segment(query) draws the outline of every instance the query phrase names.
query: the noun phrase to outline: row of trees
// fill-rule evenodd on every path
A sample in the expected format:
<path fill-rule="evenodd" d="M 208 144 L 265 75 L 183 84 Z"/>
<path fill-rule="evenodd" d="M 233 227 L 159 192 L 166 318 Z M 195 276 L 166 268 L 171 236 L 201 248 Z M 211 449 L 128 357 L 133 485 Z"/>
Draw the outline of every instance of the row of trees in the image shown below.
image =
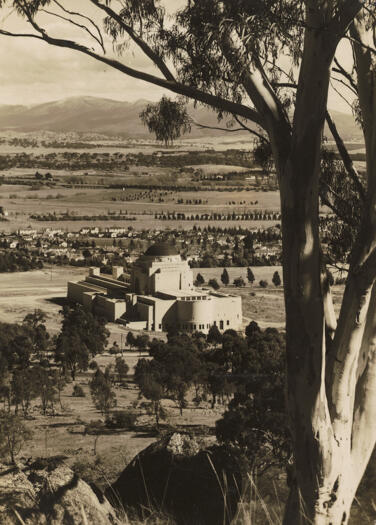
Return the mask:
<path fill-rule="evenodd" d="M 214 213 L 207 213 L 195 214 L 187 212 L 177 212 L 160 213 L 155 213 L 153 217 L 157 220 L 186 220 L 205 221 L 209 220 L 228 221 L 258 220 L 263 221 L 278 221 L 282 218 L 279 212 L 271 212 L 267 213 L 263 212 L 234 212 L 228 213 L 224 212 L 220 213 L 212 212 Z"/>
<path fill-rule="evenodd" d="M 222 282 L 222 284 L 226 286 L 230 284 L 230 278 L 227 269 L 225 268 L 222 273 L 220 278 Z M 281 285 L 281 278 L 278 271 L 275 271 L 272 278 L 272 283 L 277 287 Z M 249 266 L 247 269 L 247 279 L 250 284 L 253 284 L 255 281 L 255 277 L 251 268 Z M 238 277 L 233 280 L 233 285 L 237 287 L 242 287 L 246 284 L 243 277 Z M 195 285 L 200 286 L 205 285 L 205 280 L 201 273 L 198 273 L 195 280 Z M 220 286 L 215 278 L 209 279 L 207 284 L 217 290 Z M 260 280 L 259 285 L 262 287 L 267 287 L 268 284 L 266 280 Z"/>
<path fill-rule="evenodd" d="M 43 269 L 43 263 L 41 259 L 32 255 L 25 250 L 20 249 L 5 249 L 2 251 L 0 251 L 0 272 L 6 272 L 27 271 L 35 269 Z"/>

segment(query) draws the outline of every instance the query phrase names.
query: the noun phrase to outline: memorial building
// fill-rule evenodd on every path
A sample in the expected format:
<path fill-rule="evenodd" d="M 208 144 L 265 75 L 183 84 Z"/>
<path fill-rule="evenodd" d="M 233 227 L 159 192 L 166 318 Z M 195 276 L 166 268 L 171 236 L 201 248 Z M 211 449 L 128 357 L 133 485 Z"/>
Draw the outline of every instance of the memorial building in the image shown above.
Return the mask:
<path fill-rule="evenodd" d="M 199 331 L 207 333 L 212 325 L 216 325 L 220 331 L 231 329 L 240 330 L 242 326 L 242 312 L 241 297 L 193 286 L 193 273 L 187 262 L 183 260 L 173 245 L 165 243 L 158 243 L 151 246 L 134 264 L 130 275 L 124 275 L 122 267 L 113 267 L 112 276 L 101 274 L 99 268 L 91 268 L 89 274 L 84 281 L 68 283 L 68 298 L 103 316 L 109 321 L 117 321 L 132 329 L 143 329 L 151 331 L 167 330 L 171 326 L 186 331 Z"/>

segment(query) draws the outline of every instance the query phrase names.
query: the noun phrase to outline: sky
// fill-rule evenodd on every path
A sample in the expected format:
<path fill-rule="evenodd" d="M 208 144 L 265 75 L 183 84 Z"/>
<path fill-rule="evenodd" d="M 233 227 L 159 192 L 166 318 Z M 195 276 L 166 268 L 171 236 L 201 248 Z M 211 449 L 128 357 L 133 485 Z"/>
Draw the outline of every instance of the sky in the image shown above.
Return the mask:
<path fill-rule="evenodd" d="M 141 99 L 156 101 L 166 92 L 162 89 L 142 81 L 131 78 L 89 57 L 72 50 L 54 47 L 40 41 L 29 38 L 13 38 L 0 35 L 0 104 L 17 104 L 28 105 L 77 96 L 96 96 L 132 102 Z M 83 43 L 89 43 L 85 36 L 70 27 L 69 34 L 65 28 L 67 23 L 44 14 L 39 19 L 51 34 L 61 37 L 80 37 Z M 15 32 L 33 32 L 14 12 L 8 13 L 1 9 L 0 14 L 0 27 Z M 158 73 L 148 59 L 139 52 L 126 51 L 126 63 L 132 67 L 154 74 Z M 349 113 L 350 109 L 341 96 L 330 89 L 328 104 L 329 108 Z M 341 43 L 337 54 L 343 64 L 349 66 L 352 58 L 349 43 Z M 100 24 L 101 16 L 88 0 L 79 0 L 80 7 L 90 14 Z M 183 4 L 185 0 L 164 0 L 167 9 L 171 11 Z M 60 0 L 68 8 L 77 10 L 78 0 Z M 108 46 L 111 54 L 111 45 L 108 40 Z"/>

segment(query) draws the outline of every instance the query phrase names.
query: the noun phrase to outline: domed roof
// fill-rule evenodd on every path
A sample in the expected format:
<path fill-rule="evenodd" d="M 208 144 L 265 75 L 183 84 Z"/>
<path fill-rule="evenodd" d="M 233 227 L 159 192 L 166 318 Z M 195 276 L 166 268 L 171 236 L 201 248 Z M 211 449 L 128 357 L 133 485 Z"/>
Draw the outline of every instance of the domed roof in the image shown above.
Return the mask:
<path fill-rule="evenodd" d="M 145 255 L 150 256 L 174 256 L 179 255 L 179 253 L 173 245 L 166 243 L 164 243 L 160 242 L 162 243 L 157 243 L 153 245 L 152 245 L 146 250 Z"/>

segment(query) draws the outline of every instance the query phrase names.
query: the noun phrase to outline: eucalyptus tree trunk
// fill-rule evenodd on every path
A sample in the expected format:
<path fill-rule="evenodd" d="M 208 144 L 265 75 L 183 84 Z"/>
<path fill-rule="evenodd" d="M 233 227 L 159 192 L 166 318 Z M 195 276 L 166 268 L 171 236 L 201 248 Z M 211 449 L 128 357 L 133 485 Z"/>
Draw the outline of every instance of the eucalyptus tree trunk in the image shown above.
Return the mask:
<path fill-rule="evenodd" d="M 320 149 L 327 99 L 327 95 L 334 41 L 323 29 L 306 31 L 290 149 L 284 152 L 279 149 L 275 139 L 272 143 L 278 149 L 273 154 L 279 159 L 278 170 L 281 198 L 287 350 L 287 400 L 296 471 L 292 477 L 291 490 L 284 517 L 284 525 L 345 525 L 348 521 L 353 500 L 373 448 L 376 435 L 376 400 L 369 394 L 376 391 L 376 291 L 372 293 L 375 274 L 376 257 L 373 253 L 376 237 L 376 221 L 373 213 L 375 196 L 370 197 L 358 243 L 354 250 L 337 329 L 331 320 L 330 331 L 326 330 L 326 316 L 329 310 L 327 292 L 321 284 L 321 255 L 319 235 L 319 208 L 318 187 L 320 163 Z M 307 22 L 314 28 L 319 21 L 309 16 Z M 373 100 L 376 96 L 375 83 L 373 83 Z M 375 114 L 376 103 L 369 110 Z M 361 368 L 361 348 L 363 348 L 363 363 Z"/>

